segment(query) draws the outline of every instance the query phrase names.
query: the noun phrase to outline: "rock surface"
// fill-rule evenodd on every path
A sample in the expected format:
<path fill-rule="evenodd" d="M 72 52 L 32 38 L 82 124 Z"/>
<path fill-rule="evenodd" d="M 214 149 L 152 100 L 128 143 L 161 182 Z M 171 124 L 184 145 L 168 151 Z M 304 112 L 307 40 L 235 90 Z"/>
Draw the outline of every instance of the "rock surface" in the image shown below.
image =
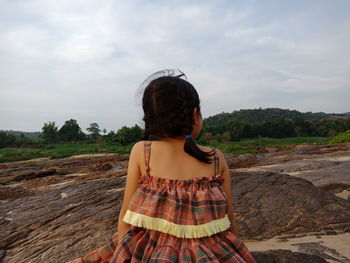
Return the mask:
<path fill-rule="evenodd" d="M 63 262 L 80 256 L 107 243 L 117 229 L 117 222 L 123 196 L 128 159 L 127 155 L 119 156 L 112 153 L 99 155 L 85 155 L 53 160 L 43 158 L 26 161 L 0 164 L 0 223 L 2 231 L 0 233 L 0 261 L 5 262 Z M 282 234 L 285 239 L 304 236 L 311 232 L 317 232 L 321 235 L 340 235 L 345 232 L 349 232 L 350 218 L 350 201 L 335 195 L 338 191 L 347 189 L 347 183 L 331 180 L 337 187 L 323 188 L 306 179 L 314 177 L 303 177 L 303 168 L 298 176 L 290 176 L 284 171 L 286 163 L 297 160 L 301 164 L 306 160 L 312 162 L 316 156 L 331 159 L 346 155 L 347 143 L 340 146 L 314 146 L 300 148 L 286 153 L 272 152 L 255 156 L 251 155 L 236 158 L 232 155 L 225 155 L 230 165 L 233 191 L 233 206 L 239 231 L 239 237 L 249 244 L 250 239 L 257 243 Z M 289 250 L 259 251 L 254 252 L 260 262 L 350 262 L 346 256 L 337 257 L 338 261 L 326 258 L 325 254 L 317 250 L 317 245 L 300 245 L 293 253 Z M 280 170 L 277 165 L 272 170 L 264 170 L 268 164 L 278 164 L 279 160 Z M 311 172 L 316 166 L 309 165 L 307 171 Z M 319 261 L 317 255 L 329 261 Z M 348 178 L 348 170 L 341 176 Z M 262 169 L 258 169 L 260 162 Z M 299 167 L 293 163 L 294 167 Z"/>
<path fill-rule="evenodd" d="M 299 146 L 297 149 L 283 152 L 276 152 L 250 156 L 249 159 L 255 159 L 256 161 L 248 167 L 248 166 L 239 165 L 241 166 L 231 164 L 230 168 L 240 172 L 263 171 L 268 171 L 287 174 L 305 179 L 312 182 L 316 186 L 326 189 L 328 185 L 340 183 L 347 186 L 350 191 L 350 143 L 341 143 L 339 144 L 335 144 L 319 146 Z M 229 160 L 231 158 L 235 159 L 235 157 L 228 156 Z M 244 157 L 239 158 L 244 159 Z"/>
<path fill-rule="evenodd" d="M 345 262 L 349 262 L 350 254 L 349 246 L 350 236 L 350 232 L 337 234 L 317 232 L 309 232 L 293 236 L 289 234 L 276 236 L 270 239 L 262 241 L 255 241 L 251 240 L 245 243 L 251 251 L 257 252 L 259 251 L 264 252 L 270 250 L 275 250 L 279 249 L 288 250 L 292 252 L 300 252 L 319 256 L 331 263 Z"/>
<path fill-rule="evenodd" d="M 232 172 L 232 183 L 234 204 L 233 208 L 235 212 L 238 228 L 241 235 L 246 239 L 265 239 L 282 234 L 296 234 L 308 232 L 331 231 L 350 232 L 350 202 L 318 188 L 308 181 L 303 179 L 273 172 Z"/>
<path fill-rule="evenodd" d="M 262 252 L 252 252 L 252 254 L 257 263 L 282 263 L 280 262 L 287 263 L 305 262 L 309 263 L 327 263 L 327 261 L 321 257 L 316 255 L 312 255 L 304 253 L 296 252 L 292 252 L 288 250 L 283 250 L 279 249 L 281 250 L 269 250 Z"/>

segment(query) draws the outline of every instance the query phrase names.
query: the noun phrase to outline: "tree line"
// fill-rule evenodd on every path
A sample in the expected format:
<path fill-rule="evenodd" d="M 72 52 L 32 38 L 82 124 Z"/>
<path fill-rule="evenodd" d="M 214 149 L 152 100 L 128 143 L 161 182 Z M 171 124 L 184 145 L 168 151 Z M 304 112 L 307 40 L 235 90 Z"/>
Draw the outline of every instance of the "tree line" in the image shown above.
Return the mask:
<path fill-rule="evenodd" d="M 106 129 L 100 129 L 98 123 L 91 123 L 89 127 L 86 129 L 88 133 L 84 133 L 76 120 L 72 119 L 65 121 L 61 128 L 57 127 L 55 122 L 50 121 L 44 124 L 42 128 L 38 139 L 30 139 L 21 134 L 20 136 L 16 136 L 10 133 L 4 131 L 0 131 L 0 148 L 9 147 L 13 147 L 28 146 L 32 147 L 39 146 L 43 144 L 66 143 L 76 143 L 81 142 L 94 143 L 103 141 L 110 144 L 125 145 L 138 141 L 143 131 L 141 127 L 135 124 L 133 127 L 122 126 L 117 132 L 111 131 L 108 134 Z"/>
<path fill-rule="evenodd" d="M 87 128 L 88 134 L 84 133 L 81 129 L 79 125 L 76 120 L 70 119 L 65 122 L 59 130 L 55 123 L 56 122 L 51 122 L 45 123 L 42 129 L 40 136 L 46 143 L 68 142 L 72 142 L 85 141 L 95 142 L 98 137 L 103 137 L 107 143 L 114 143 L 122 145 L 127 145 L 138 140 L 141 135 L 142 131 L 141 126 L 135 125 L 132 127 L 122 126 L 117 132 L 111 131 L 107 133 L 106 129 L 101 130 L 99 126 L 96 122 L 89 124 L 91 125 Z M 103 132 L 103 135 L 100 133 Z"/>
<path fill-rule="evenodd" d="M 295 137 L 332 137 L 340 133 L 350 130 L 350 118 L 320 118 L 307 120 L 301 117 L 288 118 L 284 117 L 280 117 L 259 122 L 257 121 L 251 122 L 233 118 L 222 121 L 222 113 L 211 118 L 209 123 L 206 118 L 203 121 L 203 127 L 199 137 L 195 140 L 199 143 L 209 144 L 214 141 L 221 142 L 238 141 L 245 138 L 266 137 L 274 138 Z M 117 132 L 111 131 L 107 133 L 106 129 L 101 129 L 97 123 L 93 123 L 86 129 L 88 133 L 83 132 L 76 120 L 70 119 L 65 122 L 59 129 L 54 122 L 50 122 L 44 123 L 41 131 L 39 140 L 30 139 L 24 136 L 15 136 L 0 130 L 0 148 L 7 147 L 11 147 L 30 146 L 35 147 L 42 144 L 87 142 L 94 143 L 102 141 L 109 144 L 126 145 L 139 141 L 143 131 L 141 127 L 137 125 L 131 127 L 123 126 Z"/>
<path fill-rule="evenodd" d="M 203 127 L 200 139 L 203 142 L 210 142 L 211 140 L 222 141 L 238 141 L 245 138 L 264 137 L 276 138 L 295 137 L 332 137 L 340 133 L 350 129 L 350 118 L 339 118 L 317 119 L 306 120 L 300 117 L 292 118 L 280 118 L 282 117 L 271 120 L 256 122 L 249 122 L 240 120 L 235 118 L 227 120 L 226 122 L 215 125 L 216 124 L 208 125 L 203 120 Z"/>
<path fill-rule="evenodd" d="M 226 124 L 229 120 L 236 119 L 250 123 L 255 123 L 259 122 L 277 120 L 275 119 L 280 118 L 293 119 L 300 118 L 304 120 L 321 119 L 326 119 L 330 118 L 334 115 L 321 112 L 316 113 L 308 112 L 303 113 L 296 110 L 283 109 L 277 108 L 266 108 L 264 109 L 260 108 L 257 109 L 241 109 L 237 111 L 234 111 L 230 113 L 224 112 L 205 118 L 204 123 L 203 121 L 204 126 L 209 125 L 221 125 Z M 346 117 L 346 115 L 343 116 Z"/>

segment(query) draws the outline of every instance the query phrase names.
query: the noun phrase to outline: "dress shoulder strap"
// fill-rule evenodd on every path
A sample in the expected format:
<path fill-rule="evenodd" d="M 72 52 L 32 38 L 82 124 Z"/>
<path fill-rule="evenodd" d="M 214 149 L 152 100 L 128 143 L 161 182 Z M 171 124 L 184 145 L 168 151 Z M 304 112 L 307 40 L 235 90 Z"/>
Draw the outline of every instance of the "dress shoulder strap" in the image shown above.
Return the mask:
<path fill-rule="evenodd" d="M 145 141 L 144 144 L 144 156 L 145 160 L 146 174 L 149 175 L 150 168 L 149 165 L 150 160 L 151 148 L 152 141 Z"/>
<path fill-rule="evenodd" d="M 219 158 L 217 154 L 216 148 L 212 147 L 211 148 L 214 152 L 215 150 L 214 161 L 214 172 L 216 176 L 219 172 Z"/>

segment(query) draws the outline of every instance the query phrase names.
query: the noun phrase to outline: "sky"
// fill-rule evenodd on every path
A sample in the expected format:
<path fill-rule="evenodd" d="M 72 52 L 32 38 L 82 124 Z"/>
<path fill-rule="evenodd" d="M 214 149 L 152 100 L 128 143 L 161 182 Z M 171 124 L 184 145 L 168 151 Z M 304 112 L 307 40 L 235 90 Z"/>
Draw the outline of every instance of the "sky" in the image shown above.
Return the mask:
<path fill-rule="evenodd" d="M 216 0 L 184 1 L 150 0 L 146 1 L 38 0 L 0 0 L 0 130 L 40 131 L 45 122 L 54 121 L 59 128 L 69 119 L 75 119 L 85 133 L 90 123 L 97 122 L 101 129 L 116 131 L 123 126 L 143 125 L 141 99 L 138 89 L 143 81 L 154 72 L 169 68 L 179 68 L 185 73 L 189 82 L 193 84 L 199 94 L 203 118 L 223 112 L 233 112 L 241 109 L 278 108 L 309 112 L 343 113 L 350 111 L 350 0 L 275 1 L 271 0 L 255 1 Z"/>

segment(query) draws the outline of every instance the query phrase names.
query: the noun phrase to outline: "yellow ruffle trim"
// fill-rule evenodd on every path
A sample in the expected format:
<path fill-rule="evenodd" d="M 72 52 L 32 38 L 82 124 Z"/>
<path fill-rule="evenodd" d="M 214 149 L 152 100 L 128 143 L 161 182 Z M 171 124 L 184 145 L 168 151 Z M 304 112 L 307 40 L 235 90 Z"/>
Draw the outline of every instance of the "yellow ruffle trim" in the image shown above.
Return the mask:
<path fill-rule="evenodd" d="M 204 224 L 196 225 L 182 225 L 173 223 L 161 218 L 156 218 L 137 213 L 128 209 L 123 219 L 123 221 L 129 224 L 139 227 L 143 227 L 167 233 L 174 235 L 181 238 L 198 238 L 206 236 L 210 236 L 219 232 L 224 231 L 230 227 L 230 221 L 227 214 L 223 218 L 212 221 Z"/>

